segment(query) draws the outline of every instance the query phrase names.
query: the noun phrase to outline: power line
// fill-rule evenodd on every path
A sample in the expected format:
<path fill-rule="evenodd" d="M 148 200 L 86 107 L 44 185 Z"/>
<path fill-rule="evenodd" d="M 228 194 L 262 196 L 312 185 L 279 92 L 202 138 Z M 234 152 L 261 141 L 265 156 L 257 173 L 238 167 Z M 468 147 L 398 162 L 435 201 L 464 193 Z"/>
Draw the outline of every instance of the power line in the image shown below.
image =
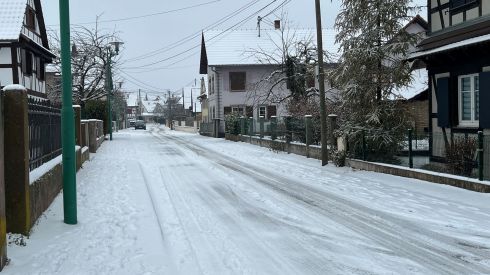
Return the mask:
<path fill-rule="evenodd" d="M 144 15 L 122 18 L 107 20 L 96 21 L 80 23 L 75 23 L 72 25 L 91 25 L 101 23 L 107 23 L 118 22 L 127 21 L 144 18 L 152 17 L 160 15 L 168 14 L 195 8 L 211 4 L 222 1 L 223 0 L 215 0 L 207 2 L 206 2 L 194 5 L 176 9 L 170 10 L 154 13 Z M 59 24 L 55 24 L 53 25 L 47 25 L 50 26 L 59 26 Z"/>
<path fill-rule="evenodd" d="M 210 41 L 224 34 L 230 30 L 245 23 L 262 11 L 266 9 L 278 0 L 273 0 L 268 4 L 252 14 L 225 30 L 207 40 Z M 159 64 L 164 62 L 175 58 L 181 55 L 189 52 L 201 46 L 201 44 L 198 44 L 194 46 L 185 50 L 174 55 L 154 62 L 139 66 L 133 67 L 126 67 L 126 69 L 133 69 L 146 68 L 153 65 Z M 278 6 L 284 5 L 284 4 L 287 0 L 281 4 Z"/>
<path fill-rule="evenodd" d="M 126 62 L 138 61 L 142 59 L 146 59 L 152 57 L 161 53 L 175 48 L 198 37 L 201 33 L 201 31 L 197 31 L 199 32 L 194 33 L 179 40 L 173 43 L 145 54 L 132 58 L 126 60 Z M 245 5 L 213 23 L 209 25 L 204 27 L 203 29 L 207 29 L 214 28 L 226 22 L 237 15 L 251 7 L 257 3 L 262 0 L 254 0 Z"/>
<path fill-rule="evenodd" d="M 151 85 L 139 80 L 120 69 L 116 69 L 124 76 L 126 76 L 125 79 L 134 84 L 140 86 L 147 86 L 144 88 L 148 88 L 150 90 L 156 91 L 156 92 L 160 90 L 160 88 Z M 135 83 L 136 82 L 138 83 Z"/>

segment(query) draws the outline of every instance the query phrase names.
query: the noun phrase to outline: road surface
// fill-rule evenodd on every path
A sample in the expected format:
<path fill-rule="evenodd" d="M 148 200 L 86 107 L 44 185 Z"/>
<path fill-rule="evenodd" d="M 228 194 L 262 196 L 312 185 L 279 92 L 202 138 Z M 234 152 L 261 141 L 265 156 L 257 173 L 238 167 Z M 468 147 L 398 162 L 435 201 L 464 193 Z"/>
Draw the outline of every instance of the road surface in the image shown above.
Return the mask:
<path fill-rule="evenodd" d="M 36 228 L 26 247 L 10 246 L 13 253 L 11 264 L 5 269 L 6 273 L 28 272 L 32 274 L 235 274 L 490 274 L 490 196 L 426 182 L 367 172 L 354 171 L 348 168 L 321 167 L 318 161 L 298 156 L 272 152 L 266 148 L 171 131 L 161 126 L 150 126 L 147 131 L 126 130 L 115 134 L 113 142 L 107 142 L 79 174 L 79 193 L 80 225 L 71 228 L 60 224 L 60 200 L 56 201 Z"/>

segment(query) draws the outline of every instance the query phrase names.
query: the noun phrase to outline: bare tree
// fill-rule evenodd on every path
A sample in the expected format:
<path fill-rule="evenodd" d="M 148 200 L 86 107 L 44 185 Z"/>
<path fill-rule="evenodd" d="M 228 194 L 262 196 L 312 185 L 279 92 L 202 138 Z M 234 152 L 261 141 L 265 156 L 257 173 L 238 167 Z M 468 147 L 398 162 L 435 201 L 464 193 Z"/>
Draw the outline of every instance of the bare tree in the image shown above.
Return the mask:
<path fill-rule="evenodd" d="M 269 65 L 274 68 L 271 72 L 264 75 L 255 83 L 250 84 L 248 98 L 253 101 L 255 106 L 269 102 L 279 104 L 286 103 L 291 114 L 295 112 L 303 113 L 308 111 L 318 113 L 318 110 L 314 110 L 314 102 L 319 102 L 319 90 L 315 88 L 317 57 L 317 48 L 314 42 L 314 32 L 301 32 L 289 27 L 290 24 L 284 13 L 281 18 L 283 23 L 280 29 L 276 32 L 269 32 L 265 33 L 268 37 L 263 39 L 270 39 L 274 46 L 274 49 L 269 49 L 259 48 L 246 51 L 249 56 L 254 58 L 264 65 Z M 333 54 L 324 51 L 325 60 L 332 60 Z M 300 106 L 310 106 L 313 110 L 298 110 Z M 309 104 L 301 104 L 307 102 Z"/>
<path fill-rule="evenodd" d="M 117 38 L 116 32 L 110 32 L 98 29 L 97 25 L 92 29 L 80 26 L 76 27 L 72 30 L 72 70 L 73 92 L 73 102 L 79 104 L 83 107 L 86 101 L 99 99 L 106 96 L 105 85 L 105 67 L 109 58 L 107 48 L 110 42 Z M 49 87 L 48 97 L 55 101 L 59 100 L 61 93 L 61 87 L 57 86 L 61 84 L 56 81 Z M 52 50 L 58 57 L 60 52 L 60 41 L 57 33 L 50 31 L 50 38 Z M 61 60 L 57 57 L 51 67 L 55 74 L 61 74 Z"/>

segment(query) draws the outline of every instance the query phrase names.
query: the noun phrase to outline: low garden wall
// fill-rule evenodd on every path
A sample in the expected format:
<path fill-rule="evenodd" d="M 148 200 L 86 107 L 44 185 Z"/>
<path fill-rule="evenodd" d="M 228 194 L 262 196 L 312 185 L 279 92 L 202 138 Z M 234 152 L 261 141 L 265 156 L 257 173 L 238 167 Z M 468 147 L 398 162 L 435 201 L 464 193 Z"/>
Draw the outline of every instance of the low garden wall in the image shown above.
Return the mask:
<path fill-rule="evenodd" d="M 346 159 L 346 166 L 356 169 L 370 171 L 426 181 L 441 184 L 452 186 L 465 189 L 472 191 L 484 193 L 490 193 L 490 184 L 469 178 L 422 170 L 418 169 L 414 169 L 393 165 L 375 163 L 351 159 Z M 321 148 L 318 146 L 306 146 L 305 144 L 287 143 L 283 141 L 266 139 L 254 136 L 225 134 L 225 139 L 237 142 L 240 141 L 268 148 L 277 151 L 282 151 L 321 160 Z"/>
<path fill-rule="evenodd" d="M 61 191 L 63 186 L 62 177 L 62 162 L 61 160 L 62 156 L 60 156 L 36 169 L 30 173 L 29 195 L 30 199 L 30 214 L 31 228 L 34 226 L 38 219 L 42 214 L 51 204 Z M 76 155 L 77 161 L 76 165 L 77 171 L 82 167 L 83 163 L 89 160 L 89 152 L 87 147 L 82 148 L 77 147 Z"/>

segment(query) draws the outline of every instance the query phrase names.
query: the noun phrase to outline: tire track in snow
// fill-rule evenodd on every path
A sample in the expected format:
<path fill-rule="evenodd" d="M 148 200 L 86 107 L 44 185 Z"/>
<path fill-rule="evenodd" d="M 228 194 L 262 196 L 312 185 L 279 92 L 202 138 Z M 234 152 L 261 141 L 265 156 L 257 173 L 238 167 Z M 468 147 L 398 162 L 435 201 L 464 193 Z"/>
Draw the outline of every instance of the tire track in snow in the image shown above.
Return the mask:
<path fill-rule="evenodd" d="M 401 220 L 387 215 L 381 212 L 370 209 L 339 197 L 296 181 L 285 178 L 227 156 L 215 151 L 211 154 L 207 149 L 191 142 L 174 136 L 163 135 L 162 137 L 169 139 L 222 166 L 253 178 L 257 181 L 275 190 L 324 212 L 327 216 L 336 220 L 340 223 L 350 227 L 360 234 L 365 236 L 388 248 L 421 264 L 427 269 L 448 274 L 489 273 L 488 267 L 481 265 L 474 261 L 482 260 L 476 254 L 474 249 L 465 249 L 460 246 L 454 246 L 438 240 L 433 232 L 424 231 L 403 220 L 403 225 L 398 225 Z M 455 253 L 451 250 L 463 250 L 467 253 Z M 430 243 L 437 243 L 438 247 L 431 247 Z M 328 203 L 320 203 L 326 199 Z M 421 241 L 414 237 L 421 237 Z M 348 216 L 341 213 L 349 213 Z M 410 225 L 406 229 L 405 225 Z M 366 228 L 370 229 L 368 233 Z"/>

